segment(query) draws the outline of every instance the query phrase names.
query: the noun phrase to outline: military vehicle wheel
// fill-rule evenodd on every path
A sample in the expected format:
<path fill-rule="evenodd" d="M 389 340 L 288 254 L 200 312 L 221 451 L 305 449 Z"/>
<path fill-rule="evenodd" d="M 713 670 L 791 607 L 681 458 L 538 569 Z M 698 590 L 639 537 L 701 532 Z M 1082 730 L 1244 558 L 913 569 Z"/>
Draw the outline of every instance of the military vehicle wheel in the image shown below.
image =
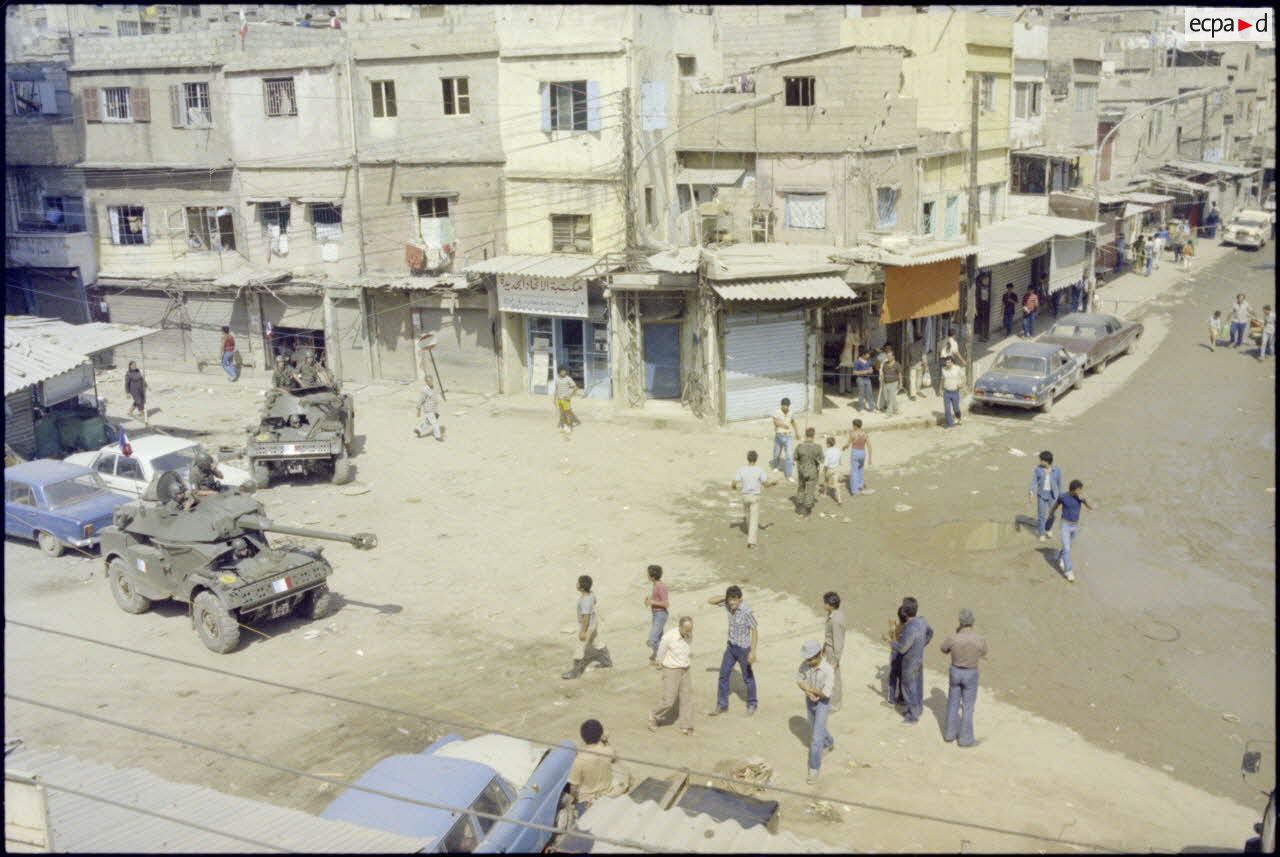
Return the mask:
<path fill-rule="evenodd" d="M 240 629 L 236 619 L 212 592 L 202 592 L 196 598 L 193 605 L 195 626 L 198 634 L 206 647 L 217 653 L 227 653 L 233 650 L 239 642 Z"/>
<path fill-rule="evenodd" d="M 333 597 L 326 584 L 322 584 L 306 593 L 299 604 L 298 611 L 304 618 L 311 620 L 323 619 L 331 613 L 333 608 Z"/>
<path fill-rule="evenodd" d="M 270 480 L 270 467 L 264 462 L 254 460 L 250 461 L 253 477 L 255 484 L 258 488 L 267 488 Z"/>
<path fill-rule="evenodd" d="M 344 427 L 343 442 L 345 451 L 349 455 L 354 452 L 354 417 L 350 417 L 346 422 Z"/>
<path fill-rule="evenodd" d="M 332 483 L 338 485 L 344 485 L 352 480 L 351 466 L 345 453 L 334 459 L 333 466 Z"/>
<path fill-rule="evenodd" d="M 126 612 L 133 614 L 140 614 L 148 611 L 152 605 L 151 600 L 137 593 L 128 577 L 126 564 L 120 559 L 116 558 L 111 560 L 108 567 L 108 574 L 112 593 L 118 605 Z"/>
<path fill-rule="evenodd" d="M 45 555 L 55 558 L 63 555 L 66 549 L 64 544 L 51 534 L 43 531 L 37 531 L 37 541 L 40 548 Z"/>

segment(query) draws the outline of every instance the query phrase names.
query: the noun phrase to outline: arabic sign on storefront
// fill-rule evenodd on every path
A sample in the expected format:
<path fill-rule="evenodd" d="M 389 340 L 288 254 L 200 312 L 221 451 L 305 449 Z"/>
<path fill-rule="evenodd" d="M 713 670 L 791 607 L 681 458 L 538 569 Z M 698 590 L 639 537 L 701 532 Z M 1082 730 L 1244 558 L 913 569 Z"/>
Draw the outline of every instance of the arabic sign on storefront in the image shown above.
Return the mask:
<path fill-rule="evenodd" d="M 552 279 L 503 274 L 497 277 L 498 303 L 500 311 L 549 316 L 588 317 L 588 292 L 586 279 Z"/>

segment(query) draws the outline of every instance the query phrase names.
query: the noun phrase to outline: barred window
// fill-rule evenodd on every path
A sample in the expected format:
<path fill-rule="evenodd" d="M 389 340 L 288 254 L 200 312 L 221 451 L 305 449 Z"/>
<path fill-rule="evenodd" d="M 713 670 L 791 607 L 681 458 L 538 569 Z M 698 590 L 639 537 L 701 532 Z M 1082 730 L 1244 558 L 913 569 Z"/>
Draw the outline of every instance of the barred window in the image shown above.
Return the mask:
<path fill-rule="evenodd" d="M 394 80 L 371 81 L 372 107 L 372 115 L 376 118 L 392 118 L 398 116 Z"/>
<path fill-rule="evenodd" d="M 315 232 L 315 241 L 320 242 L 334 242 L 342 240 L 342 210 L 341 206 L 328 203 L 312 203 L 310 207 L 311 217 Z"/>
<path fill-rule="evenodd" d="M 108 224 L 110 229 L 112 244 L 119 245 L 143 245 L 148 243 L 148 233 L 144 208 L 140 206 L 126 206 L 108 206 Z"/>
<path fill-rule="evenodd" d="M 189 251 L 213 251 L 236 250 L 233 220 L 229 208 L 199 207 L 187 207 L 186 211 L 187 229 L 187 245 Z"/>
<path fill-rule="evenodd" d="M 270 117 L 291 116 L 297 116 L 296 98 L 293 78 L 281 78 L 277 79 L 264 79 L 266 115 Z"/>
<path fill-rule="evenodd" d="M 276 237 L 281 234 L 287 234 L 290 220 L 290 204 L 286 202 L 264 202 L 258 204 L 259 217 L 265 232 L 272 237 Z"/>
<path fill-rule="evenodd" d="M 186 125 L 191 126 L 208 125 L 212 124 L 208 83 L 200 82 L 183 84 L 186 115 Z"/>
<path fill-rule="evenodd" d="M 551 216 L 552 234 L 552 251 L 570 253 L 591 253 L 592 244 L 591 215 L 560 214 Z"/>
<path fill-rule="evenodd" d="M 784 77 L 785 106 L 800 106 L 805 107 L 814 106 L 816 102 L 815 93 L 815 77 Z"/>
<path fill-rule="evenodd" d="M 126 87 L 108 87 L 102 89 L 104 101 L 104 114 L 107 119 L 126 120 L 131 119 L 130 104 L 130 89 Z"/>

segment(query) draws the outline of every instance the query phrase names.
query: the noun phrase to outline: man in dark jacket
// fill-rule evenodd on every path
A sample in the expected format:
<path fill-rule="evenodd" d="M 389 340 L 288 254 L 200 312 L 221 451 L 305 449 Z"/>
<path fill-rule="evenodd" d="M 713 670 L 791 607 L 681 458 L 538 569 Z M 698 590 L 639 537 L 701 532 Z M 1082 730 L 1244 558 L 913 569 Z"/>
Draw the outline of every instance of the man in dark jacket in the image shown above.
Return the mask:
<path fill-rule="evenodd" d="M 918 722 L 923 710 L 923 663 L 924 649 L 932 639 L 933 631 L 924 618 L 918 616 L 918 601 L 913 597 L 906 597 L 903 603 L 903 612 L 908 618 L 899 636 L 892 644 L 892 650 L 902 655 L 901 676 L 901 687 L 906 700 L 907 710 L 902 721 L 904 725 L 913 725 Z"/>

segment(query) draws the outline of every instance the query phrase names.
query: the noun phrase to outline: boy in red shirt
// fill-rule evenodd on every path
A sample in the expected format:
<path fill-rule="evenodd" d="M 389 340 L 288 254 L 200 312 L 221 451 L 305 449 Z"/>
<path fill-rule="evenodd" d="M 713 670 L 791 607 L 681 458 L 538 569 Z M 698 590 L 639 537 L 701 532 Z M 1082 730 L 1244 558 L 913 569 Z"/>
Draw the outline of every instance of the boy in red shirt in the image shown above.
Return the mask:
<path fill-rule="evenodd" d="M 1031 286 L 1024 296 L 1022 303 L 1023 312 L 1022 325 L 1022 334 L 1025 339 L 1034 336 L 1036 315 L 1038 310 L 1039 300 L 1035 287 Z"/>
<path fill-rule="evenodd" d="M 669 599 L 667 587 L 661 580 L 663 571 L 661 565 L 649 565 L 647 571 L 648 577 L 652 584 L 651 594 L 644 599 L 645 606 L 650 608 L 652 613 L 651 628 L 647 643 L 651 650 L 650 664 L 658 666 L 656 655 L 669 613 Z"/>

